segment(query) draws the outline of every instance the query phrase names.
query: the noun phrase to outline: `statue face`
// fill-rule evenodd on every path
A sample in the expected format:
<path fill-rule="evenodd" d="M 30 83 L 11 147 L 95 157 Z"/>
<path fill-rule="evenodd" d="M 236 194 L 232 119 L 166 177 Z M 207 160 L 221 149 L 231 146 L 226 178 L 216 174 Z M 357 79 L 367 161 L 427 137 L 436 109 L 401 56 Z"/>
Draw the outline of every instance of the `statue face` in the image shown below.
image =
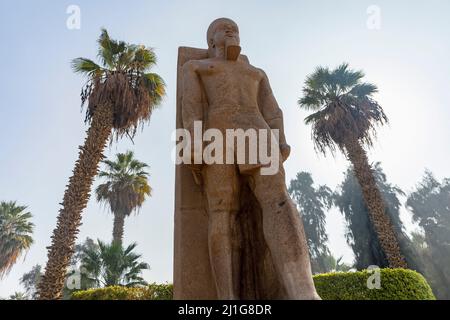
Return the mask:
<path fill-rule="evenodd" d="M 238 27 L 235 23 L 230 20 L 223 20 L 215 27 L 215 31 L 212 38 L 212 43 L 213 47 L 224 47 L 232 45 L 237 46 L 240 44 L 239 31 Z"/>

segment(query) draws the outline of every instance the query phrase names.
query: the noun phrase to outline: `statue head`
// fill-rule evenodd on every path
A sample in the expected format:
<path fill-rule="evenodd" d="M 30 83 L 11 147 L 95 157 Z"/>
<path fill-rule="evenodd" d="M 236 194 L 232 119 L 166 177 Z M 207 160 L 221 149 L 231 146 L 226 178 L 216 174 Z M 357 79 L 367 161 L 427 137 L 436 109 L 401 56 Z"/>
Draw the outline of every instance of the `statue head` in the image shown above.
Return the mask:
<path fill-rule="evenodd" d="M 210 25 L 207 32 L 207 38 L 209 55 L 212 57 L 217 56 L 217 52 L 220 50 L 223 50 L 225 54 L 225 58 L 229 60 L 235 60 L 239 57 L 240 51 L 240 46 L 239 29 L 237 25 L 233 20 L 226 18 L 220 18 L 213 21 Z"/>

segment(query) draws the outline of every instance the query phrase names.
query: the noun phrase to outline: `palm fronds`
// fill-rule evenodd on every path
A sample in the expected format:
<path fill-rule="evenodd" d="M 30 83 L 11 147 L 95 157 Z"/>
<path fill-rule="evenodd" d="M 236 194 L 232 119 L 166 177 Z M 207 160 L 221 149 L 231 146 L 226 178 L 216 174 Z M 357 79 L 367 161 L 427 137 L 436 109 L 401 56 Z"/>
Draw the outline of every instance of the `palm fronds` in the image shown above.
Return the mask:
<path fill-rule="evenodd" d="M 165 83 L 159 75 L 148 72 L 156 63 L 156 56 L 153 49 L 140 45 L 129 44 L 125 42 L 111 39 L 106 29 L 102 29 L 98 42 L 98 57 L 100 61 L 100 65 L 89 59 L 83 58 L 77 58 L 72 61 L 72 68 L 74 72 L 88 76 L 88 81 L 82 89 L 81 96 L 82 106 L 87 102 L 86 122 L 90 122 L 99 104 L 105 104 L 114 110 L 114 130 L 117 138 L 126 135 L 132 138 L 135 134 L 139 126 L 150 120 L 153 110 L 160 104 L 165 93 Z"/>
<path fill-rule="evenodd" d="M 1 278 L 10 271 L 12 267 L 17 261 L 23 252 L 28 250 L 31 246 L 33 242 L 32 233 L 33 233 L 34 225 L 30 220 L 32 216 L 30 212 L 26 212 L 27 206 L 20 206 L 15 202 L 1 202 L 0 205 L 0 278 Z"/>
<path fill-rule="evenodd" d="M 132 287 L 147 284 L 141 276 L 143 270 L 147 270 L 150 268 L 147 263 L 140 261 L 142 256 L 133 252 L 137 245 L 135 242 L 124 249 L 121 244 L 114 243 L 110 244 L 103 243 L 99 239 L 97 247 L 85 250 L 82 260 L 82 267 L 89 277 L 98 287 L 103 286 L 112 286 L 119 285 Z"/>
<path fill-rule="evenodd" d="M 125 153 L 120 153 L 116 155 L 116 161 L 104 160 L 105 169 L 99 172 L 98 176 L 107 180 L 98 186 L 96 190 L 97 201 L 107 203 L 114 214 L 120 214 L 129 215 L 134 211 L 139 209 L 147 197 L 151 195 L 152 189 L 148 183 L 148 179 L 149 173 L 145 170 L 149 168 L 148 165 L 135 159 L 132 150 Z"/>
<path fill-rule="evenodd" d="M 298 102 L 301 108 L 315 112 L 305 118 L 305 123 L 312 125 L 312 137 L 317 151 L 324 153 L 329 149 L 333 153 L 337 147 L 343 149 L 345 139 L 357 140 L 370 147 L 376 135 L 375 126 L 385 124 L 388 120 L 382 108 L 373 98 L 373 94 L 377 92 L 377 87 L 373 84 L 362 82 L 364 75 L 363 71 L 356 71 L 349 69 L 349 65 L 345 63 L 332 70 L 322 67 L 318 67 L 313 74 L 307 77 L 303 91 L 303 95 Z"/>

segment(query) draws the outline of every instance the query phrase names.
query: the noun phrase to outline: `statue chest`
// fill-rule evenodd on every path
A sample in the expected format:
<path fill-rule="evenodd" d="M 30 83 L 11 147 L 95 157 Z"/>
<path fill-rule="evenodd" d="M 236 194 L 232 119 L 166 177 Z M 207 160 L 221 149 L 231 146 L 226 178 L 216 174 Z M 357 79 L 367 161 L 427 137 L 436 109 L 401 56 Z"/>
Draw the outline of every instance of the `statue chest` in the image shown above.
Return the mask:
<path fill-rule="evenodd" d="M 251 95 L 255 93 L 262 78 L 262 75 L 260 71 L 251 65 L 244 63 L 223 61 L 225 62 L 214 62 L 205 66 L 200 70 L 200 74 L 204 87 L 206 90 L 208 95 L 221 95 L 225 94 L 230 95 L 237 94 L 241 95 L 246 92 Z"/>

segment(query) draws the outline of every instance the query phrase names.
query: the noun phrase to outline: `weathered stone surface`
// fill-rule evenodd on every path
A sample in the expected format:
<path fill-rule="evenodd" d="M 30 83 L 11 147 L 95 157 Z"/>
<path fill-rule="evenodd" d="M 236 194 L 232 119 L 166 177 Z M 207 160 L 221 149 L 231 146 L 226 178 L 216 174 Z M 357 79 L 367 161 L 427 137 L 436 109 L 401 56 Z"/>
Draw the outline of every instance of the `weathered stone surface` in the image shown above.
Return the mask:
<path fill-rule="evenodd" d="M 281 158 L 277 163 L 278 173 L 271 175 L 261 175 L 261 164 L 204 164 L 190 165 L 182 164 L 176 166 L 175 215 L 174 299 L 318 299 L 312 279 L 308 251 L 301 218 L 287 192 L 282 162 L 288 157 L 290 149 L 285 140 L 282 113 L 274 97 L 266 75 L 262 70 L 251 65 L 246 57 L 241 54 L 238 26 L 231 20 L 222 18 L 213 22 L 207 32 L 208 50 L 179 47 L 177 89 L 177 128 L 184 128 L 193 133 L 193 121 L 203 121 L 205 129 L 214 128 L 223 132 L 227 129 L 278 129 Z"/>

